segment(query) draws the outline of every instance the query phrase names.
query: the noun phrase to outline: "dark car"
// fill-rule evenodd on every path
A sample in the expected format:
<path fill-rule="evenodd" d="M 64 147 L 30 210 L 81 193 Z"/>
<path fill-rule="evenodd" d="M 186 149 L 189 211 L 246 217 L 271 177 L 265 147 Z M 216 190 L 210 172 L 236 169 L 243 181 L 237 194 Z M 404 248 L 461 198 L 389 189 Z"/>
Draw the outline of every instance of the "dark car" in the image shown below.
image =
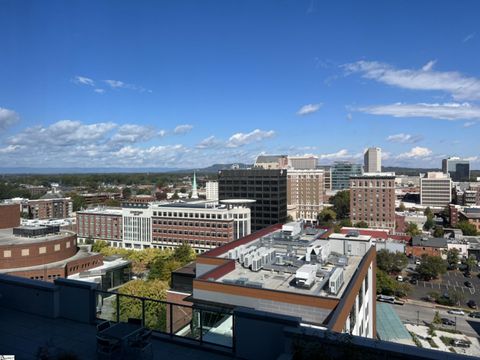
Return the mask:
<path fill-rule="evenodd" d="M 441 320 L 443 325 L 455 326 L 455 321 L 447 318 L 442 318 Z"/>
<path fill-rule="evenodd" d="M 466 282 L 464 283 L 466 287 L 471 288 L 473 288 L 473 286 L 472 282 L 468 281 L 464 281 Z"/>
<path fill-rule="evenodd" d="M 410 281 L 411 284 L 416 285 L 418 284 L 418 280 L 415 278 L 411 278 Z"/>
<path fill-rule="evenodd" d="M 470 272 L 466 271 L 464 274 L 465 277 L 467 278 L 471 278 L 472 276 Z"/>
<path fill-rule="evenodd" d="M 477 305 L 475 301 L 473 300 L 469 300 L 467 303 L 468 306 L 473 309 L 477 309 Z"/>
<path fill-rule="evenodd" d="M 475 318 L 480 318 L 480 312 L 471 312 L 469 315 L 470 317 Z"/>

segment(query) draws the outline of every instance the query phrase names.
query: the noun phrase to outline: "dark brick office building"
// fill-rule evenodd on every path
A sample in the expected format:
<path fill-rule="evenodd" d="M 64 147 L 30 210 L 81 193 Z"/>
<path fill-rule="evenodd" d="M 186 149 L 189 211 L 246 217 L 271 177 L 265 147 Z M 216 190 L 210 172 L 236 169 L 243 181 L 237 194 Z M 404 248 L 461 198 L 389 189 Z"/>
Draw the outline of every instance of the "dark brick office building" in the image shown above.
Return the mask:
<path fill-rule="evenodd" d="M 285 222 L 287 217 L 287 170 L 259 169 L 236 169 L 234 170 L 221 170 L 218 175 L 219 189 L 219 200 L 232 199 L 250 199 L 257 200 L 251 206 L 251 226 L 252 232 L 262 229 L 270 225 Z"/>

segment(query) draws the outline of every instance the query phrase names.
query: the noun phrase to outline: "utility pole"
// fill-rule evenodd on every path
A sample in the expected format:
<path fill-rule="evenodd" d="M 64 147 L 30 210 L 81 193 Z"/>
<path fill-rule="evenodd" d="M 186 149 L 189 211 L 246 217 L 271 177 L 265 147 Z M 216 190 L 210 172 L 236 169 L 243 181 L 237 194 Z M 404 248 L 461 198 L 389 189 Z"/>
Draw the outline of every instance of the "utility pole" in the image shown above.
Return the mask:
<path fill-rule="evenodd" d="M 419 312 L 421 311 L 417 310 L 417 327 L 419 324 Z"/>

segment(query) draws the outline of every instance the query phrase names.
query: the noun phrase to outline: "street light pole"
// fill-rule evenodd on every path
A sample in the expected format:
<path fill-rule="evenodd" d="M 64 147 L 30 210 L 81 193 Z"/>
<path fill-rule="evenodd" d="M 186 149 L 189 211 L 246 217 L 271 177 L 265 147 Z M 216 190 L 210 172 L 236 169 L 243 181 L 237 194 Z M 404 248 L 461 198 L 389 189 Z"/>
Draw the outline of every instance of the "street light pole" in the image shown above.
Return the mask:
<path fill-rule="evenodd" d="M 419 310 L 417 310 L 417 327 L 419 324 Z"/>
<path fill-rule="evenodd" d="M 455 315 L 455 332 L 457 329 L 457 318 Z"/>

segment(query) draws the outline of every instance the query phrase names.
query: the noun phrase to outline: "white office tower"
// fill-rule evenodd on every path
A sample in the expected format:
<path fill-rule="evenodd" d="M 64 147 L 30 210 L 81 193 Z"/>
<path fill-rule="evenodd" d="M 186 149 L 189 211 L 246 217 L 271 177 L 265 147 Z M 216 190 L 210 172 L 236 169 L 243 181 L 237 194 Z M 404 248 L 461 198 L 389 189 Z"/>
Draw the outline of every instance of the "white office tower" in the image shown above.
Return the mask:
<path fill-rule="evenodd" d="M 219 197 L 218 188 L 218 182 L 216 181 L 209 181 L 207 182 L 206 183 L 206 200 L 209 201 L 218 201 Z"/>
<path fill-rule="evenodd" d="M 377 147 L 372 147 L 367 149 L 364 155 L 364 170 L 366 173 L 370 173 L 381 172 L 381 149 Z"/>
<path fill-rule="evenodd" d="M 452 200 L 452 181 L 449 174 L 445 174 L 441 172 L 428 172 L 426 176 L 420 178 L 420 188 L 421 204 L 425 206 L 436 207 L 440 207 L 442 208 L 449 204 Z"/>

